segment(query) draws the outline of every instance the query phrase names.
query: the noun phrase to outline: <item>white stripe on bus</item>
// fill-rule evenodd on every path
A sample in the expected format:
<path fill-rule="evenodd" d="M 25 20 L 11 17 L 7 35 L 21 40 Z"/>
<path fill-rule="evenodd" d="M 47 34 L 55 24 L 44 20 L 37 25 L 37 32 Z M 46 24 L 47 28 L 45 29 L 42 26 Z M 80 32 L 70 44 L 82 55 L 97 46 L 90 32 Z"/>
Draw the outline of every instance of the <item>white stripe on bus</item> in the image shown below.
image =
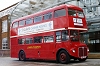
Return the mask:
<path fill-rule="evenodd" d="M 78 28 L 68 27 L 68 29 L 80 30 L 87 30 L 87 28 Z"/>
<path fill-rule="evenodd" d="M 65 28 L 59 28 L 61 29 L 56 29 L 52 30 L 44 31 L 33 33 L 20 35 L 13 36 L 9 37 L 12 38 L 22 36 L 34 34 L 36 34 L 48 32 L 56 31 L 61 30 L 65 30 Z M 68 29 L 81 30 L 88 30 L 85 28 L 78 28 L 68 27 Z"/>
<path fill-rule="evenodd" d="M 26 34 L 13 36 L 9 37 L 12 38 L 22 36 L 34 34 L 45 33 L 45 32 L 49 32 L 61 30 L 65 30 L 65 28 L 59 28 L 61 29 L 57 29 L 45 31 L 41 31 L 39 32 Z"/>

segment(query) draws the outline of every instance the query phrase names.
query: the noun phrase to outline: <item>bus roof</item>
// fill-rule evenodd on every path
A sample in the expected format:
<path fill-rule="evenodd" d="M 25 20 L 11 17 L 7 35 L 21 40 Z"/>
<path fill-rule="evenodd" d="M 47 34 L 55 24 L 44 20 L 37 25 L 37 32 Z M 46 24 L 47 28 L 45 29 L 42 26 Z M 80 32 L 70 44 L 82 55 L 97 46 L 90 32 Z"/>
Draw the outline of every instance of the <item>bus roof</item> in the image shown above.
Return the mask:
<path fill-rule="evenodd" d="M 40 12 L 39 12 L 29 15 L 16 19 L 12 22 L 15 22 L 21 20 L 23 20 L 27 18 L 30 18 L 34 16 L 42 15 L 47 12 L 51 12 L 57 9 L 65 7 L 75 10 L 78 10 L 83 12 L 82 8 L 79 7 L 74 5 L 68 4 L 61 4 L 63 5 L 56 6 L 52 8 L 47 9 Z"/>

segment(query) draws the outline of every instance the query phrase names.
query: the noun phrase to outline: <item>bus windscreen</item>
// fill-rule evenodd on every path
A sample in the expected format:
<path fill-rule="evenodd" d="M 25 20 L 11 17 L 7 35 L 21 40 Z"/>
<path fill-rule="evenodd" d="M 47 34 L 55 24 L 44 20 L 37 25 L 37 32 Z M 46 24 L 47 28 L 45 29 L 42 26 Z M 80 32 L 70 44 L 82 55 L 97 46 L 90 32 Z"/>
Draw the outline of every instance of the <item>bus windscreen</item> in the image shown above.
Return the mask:
<path fill-rule="evenodd" d="M 68 9 L 68 15 L 73 16 L 77 16 L 83 18 L 84 18 L 84 16 L 83 12 L 71 9 Z"/>

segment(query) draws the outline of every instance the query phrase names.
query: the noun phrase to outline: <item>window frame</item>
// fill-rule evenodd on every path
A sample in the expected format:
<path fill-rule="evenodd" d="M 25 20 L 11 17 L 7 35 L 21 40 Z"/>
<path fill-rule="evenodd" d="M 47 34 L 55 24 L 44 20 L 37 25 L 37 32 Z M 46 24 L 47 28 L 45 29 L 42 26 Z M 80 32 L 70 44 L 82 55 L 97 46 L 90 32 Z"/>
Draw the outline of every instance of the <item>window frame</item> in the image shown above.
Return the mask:
<path fill-rule="evenodd" d="M 8 38 L 6 37 L 4 38 L 2 38 L 2 50 L 6 50 L 9 49 L 8 46 Z"/>
<path fill-rule="evenodd" d="M 8 32 L 8 20 L 3 20 L 2 23 L 2 33 L 7 32 Z"/>

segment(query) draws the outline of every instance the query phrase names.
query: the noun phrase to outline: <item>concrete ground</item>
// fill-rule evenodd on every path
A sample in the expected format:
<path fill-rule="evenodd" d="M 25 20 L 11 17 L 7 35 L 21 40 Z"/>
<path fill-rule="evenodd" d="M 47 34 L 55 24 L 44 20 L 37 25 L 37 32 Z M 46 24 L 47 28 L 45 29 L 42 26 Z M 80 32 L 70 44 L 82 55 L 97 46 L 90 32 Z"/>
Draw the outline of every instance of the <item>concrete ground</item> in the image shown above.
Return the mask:
<path fill-rule="evenodd" d="M 34 60 L 22 61 L 17 61 L 19 60 L 15 58 L 5 57 L 0 57 L 0 66 L 100 66 L 100 59 L 88 59 L 84 62 L 74 61 L 73 60 L 68 64 L 63 64 L 57 63 L 54 61 L 38 61 Z"/>

